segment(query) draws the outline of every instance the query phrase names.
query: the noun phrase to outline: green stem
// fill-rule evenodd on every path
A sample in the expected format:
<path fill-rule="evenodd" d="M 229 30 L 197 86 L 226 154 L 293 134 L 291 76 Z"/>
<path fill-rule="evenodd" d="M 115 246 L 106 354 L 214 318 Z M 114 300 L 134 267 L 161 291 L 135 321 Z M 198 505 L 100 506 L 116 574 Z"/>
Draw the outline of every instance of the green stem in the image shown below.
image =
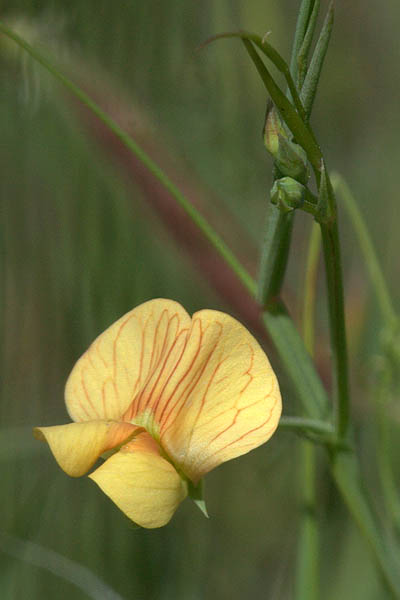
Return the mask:
<path fill-rule="evenodd" d="M 294 220 L 294 212 L 284 214 L 278 207 L 271 205 L 267 212 L 265 232 L 261 254 L 257 299 L 262 306 L 266 307 L 270 301 L 279 296 L 287 266 Z M 290 64 L 290 70 L 292 81 L 297 82 L 298 55 L 303 43 L 306 32 L 310 29 L 309 21 L 313 8 L 314 0 L 302 0 L 297 20 Z M 274 168 L 274 181 L 281 175 Z M 288 96 L 290 99 L 290 88 L 288 84 Z"/>
<path fill-rule="evenodd" d="M 343 282 L 342 277 L 341 256 L 337 220 L 329 224 L 321 224 L 321 228 L 328 293 L 328 302 L 332 355 L 334 379 L 336 418 L 338 436 L 342 439 L 346 437 L 348 431 L 350 415 L 347 346 L 345 322 Z"/>
<path fill-rule="evenodd" d="M 174 198 L 215 249 L 224 259 L 250 293 L 255 296 L 256 290 L 256 285 L 254 281 L 229 248 L 205 219 L 193 206 L 155 162 L 144 152 L 140 146 L 81 89 L 61 73 L 54 66 L 23 39 L 0 21 L 0 31 L 9 38 L 13 40 L 57 79 L 94 114 L 98 117 L 149 171 Z"/>
<path fill-rule="evenodd" d="M 314 446 L 311 442 L 302 440 L 301 444 L 299 477 L 302 490 L 301 499 L 302 506 L 300 515 L 301 521 L 298 543 L 295 594 L 296 600 L 318 600 L 319 596 L 319 548 L 320 544 L 317 520 L 317 510 L 315 478 L 316 476 L 316 450 Z"/>

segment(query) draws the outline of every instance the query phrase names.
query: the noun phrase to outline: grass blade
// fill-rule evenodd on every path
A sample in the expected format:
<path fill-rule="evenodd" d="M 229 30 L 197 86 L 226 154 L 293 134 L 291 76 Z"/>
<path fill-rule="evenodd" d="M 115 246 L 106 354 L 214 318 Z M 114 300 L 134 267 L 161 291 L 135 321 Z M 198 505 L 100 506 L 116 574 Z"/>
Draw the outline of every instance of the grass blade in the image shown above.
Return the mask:
<path fill-rule="evenodd" d="M 334 5 L 332 0 L 330 5 L 318 40 L 301 90 L 300 97 L 307 115 L 310 115 L 315 97 L 324 61 L 329 44 L 334 20 Z"/>

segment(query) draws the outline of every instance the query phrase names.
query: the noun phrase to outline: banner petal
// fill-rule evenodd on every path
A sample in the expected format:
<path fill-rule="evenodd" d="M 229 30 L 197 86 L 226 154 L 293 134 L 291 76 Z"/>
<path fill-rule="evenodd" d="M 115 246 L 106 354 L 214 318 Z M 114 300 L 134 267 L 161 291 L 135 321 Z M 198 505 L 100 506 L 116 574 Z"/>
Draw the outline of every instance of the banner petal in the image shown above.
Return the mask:
<path fill-rule="evenodd" d="M 139 406 L 140 402 L 132 409 L 132 404 L 153 372 L 157 370 L 175 345 L 177 338 L 183 339 L 190 327 L 191 319 L 181 305 L 171 300 L 155 299 L 138 306 L 118 320 L 96 339 L 75 365 L 66 384 L 65 395 L 67 408 L 72 420 L 79 422 L 103 419 L 121 420 L 123 414 L 130 410 L 130 418 L 139 410 L 143 411 L 143 406 Z"/>
<path fill-rule="evenodd" d="M 281 399 L 278 382 L 266 355 L 253 336 L 238 321 L 226 314 L 211 310 L 202 310 L 194 315 L 184 354 L 174 373 L 163 390 L 157 417 L 160 429 L 160 442 L 168 454 L 189 478 L 196 483 L 203 475 L 223 462 L 243 454 L 267 441 L 277 427 L 281 412 Z"/>

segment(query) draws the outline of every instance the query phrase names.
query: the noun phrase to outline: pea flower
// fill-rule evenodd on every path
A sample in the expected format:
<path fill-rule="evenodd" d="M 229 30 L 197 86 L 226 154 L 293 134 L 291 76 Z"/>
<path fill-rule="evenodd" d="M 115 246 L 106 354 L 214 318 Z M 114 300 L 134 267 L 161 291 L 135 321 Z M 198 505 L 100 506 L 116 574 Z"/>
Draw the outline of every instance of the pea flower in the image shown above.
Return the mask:
<path fill-rule="evenodd" d="M 117 321 L 96 339 L 75 365 L 67 381 L 65 392 L 66 407 L 73 423 L 57 426 L 35 428 L 36 438 L 47 441 L 60 467 L 70 476 L 76 477 L 86 474 L 101 455 L 106 460 L 89 476 L 129 518 L 142 527 L 153 528 L 165 525 L 188 493 L 198 490 L 203 476 L 221 463 L 246 453 L 267 441 L 276 429 L 281 414 L 281 400 L 277 380 L 266 356 L 254 337 L 237 321 L 229 315 L 213 310 L 201 310 L 190 317 L 181 305 L 171 300 L 155 299 L 138 306 Z"/>

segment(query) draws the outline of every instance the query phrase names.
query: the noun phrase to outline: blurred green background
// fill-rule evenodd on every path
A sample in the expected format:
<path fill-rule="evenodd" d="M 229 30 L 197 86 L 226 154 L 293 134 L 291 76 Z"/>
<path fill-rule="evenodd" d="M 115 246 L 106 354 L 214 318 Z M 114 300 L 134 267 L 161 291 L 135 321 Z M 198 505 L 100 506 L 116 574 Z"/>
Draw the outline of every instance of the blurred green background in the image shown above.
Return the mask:
<path fill-rule="evenodd" d="M 1 471 L 0 592 L 2 600 L 50 598 L 116 598 L 148 600 L 197 599 L 292 598 L 299 513 L 299 440 L 289 433 L 278 432 L 269 444 L 216 470 L 207 477 L 208 520 L 187 500 L 167 527 L 152 531 L 135 529 L 89 479 L 70 479 L 60 471 L 46 446 L 32 439 L 31 426 L 67 423 L 63 399 L 63 385 L 74 362 L 98 333 L 132 307 L 152 297 L 175 298 L 191 312 L 204 307 L 232 310 L 171 236 L 153 208 L 149 191 L 101 130 L 41 68 L 0 38 L 0 210 L 1 329 L 0 467 Z M 73 0 L 3 0 L 0 16 L 60 63 L 68 73 L 139 139 L 206 213 L 216 214 L 215 228 L 224 229 L 231 245 L 254 270 L 271 181 L 271 164 L 260 139 L 266 100 L 262 86 L 238 41 L 224 40 L 196 53 L 197 46 L 214 32 L 242 28 L 270 34 L 269 41 L 288 57 L 299 3 L 295 0 L 141 1 Z M 331 167 L 341 172 L 348 180 L 362 207 L 395 299 L 400 297 L 398 216 L 399 110 L 400 81 L 398 76 L 400 7 L 395 0 L 378 3 L 372 0 L 358 0 L 338 3 L 335 29 L 312 120 Z M 318 487 L 321 531 L 321 599 L 365 599 L 385 598 L 366 549 L 336 492 L 321 459 Z M 369 392 L 380 324 L 357 244 L 345 215 L 341 216 L 355 417 L 366 466 L 374 450 L 373 432 L 374 404 Z M 285 293 L 296 320 L 300 314 L 305 255 L 310 220 L 297 218 L 295 242 Z M 329 356 L 323 282 L 321 278 L 318 318 L 317 362 L 329 386 Z M 285 414 L 298 412 L 293 392 L 281 377 Z M 370 468 L 367 475 L 374 490 L 376 473 Z M 273 367 L 280 369 L 276 355 L 270 350 Z M 392 414 L 398 426 L 399 409 Z"/>

